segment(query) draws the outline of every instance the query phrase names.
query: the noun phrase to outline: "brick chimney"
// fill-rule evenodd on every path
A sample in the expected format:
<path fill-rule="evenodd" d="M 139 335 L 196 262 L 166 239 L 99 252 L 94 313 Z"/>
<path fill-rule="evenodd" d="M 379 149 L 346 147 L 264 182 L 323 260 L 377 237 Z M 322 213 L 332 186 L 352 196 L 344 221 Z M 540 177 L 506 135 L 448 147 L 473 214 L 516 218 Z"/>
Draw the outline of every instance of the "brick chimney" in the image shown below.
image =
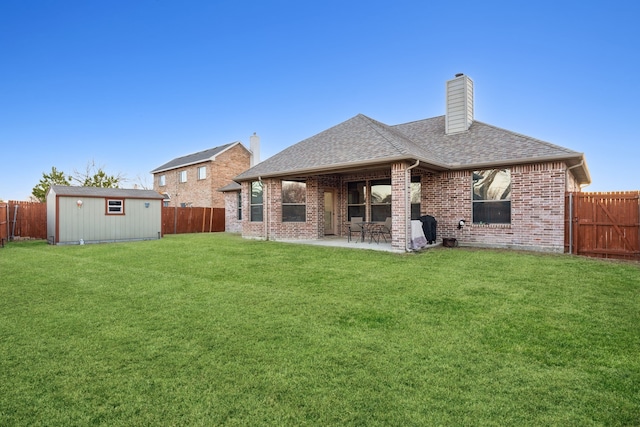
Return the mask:
<path fill-rule="evenodd" d="M 251 154 L 250 167 L 252 167 L 259 163 L 260 163 L 260 137 L 254 132 L 250 139 L 250 150 Z"/>
<path fill-rule="evenodd" d="M 461 73 L 455 75 L 455 78 L 446 82 L 446 106 L 445 129 L 446 134 L 452 134 L 467 131 L 472 123 L 474 116 L 473 81 L 468 77 Z"/>

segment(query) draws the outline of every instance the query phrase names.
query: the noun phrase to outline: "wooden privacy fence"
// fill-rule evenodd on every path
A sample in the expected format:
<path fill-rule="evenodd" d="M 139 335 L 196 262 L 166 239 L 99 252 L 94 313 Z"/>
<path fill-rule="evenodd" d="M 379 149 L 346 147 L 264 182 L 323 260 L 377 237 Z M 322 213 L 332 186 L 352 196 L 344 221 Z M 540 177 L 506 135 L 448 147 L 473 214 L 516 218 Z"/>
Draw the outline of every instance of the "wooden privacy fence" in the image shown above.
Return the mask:
<path fill-rule="evenodd" d="M 5 242 L 8 240 L 8 204 L 0 201 L 0 247 L 3 247 Z"/>
<path fill-rule="evenodd" d="M 0 246 L 15 238 L 47 239 L 47 212 L 45 203 L 33 202 L 11 201 L 0 203 Z M 172 208 L 162 208 L 162 234 L 172 234 L 206 232 L 225 232 L 225 212 L 224 208 L 192 207 L 184 208 L 180 207 Z"/>
<path fill-rule="evenodd" d="M 47 235 L 46 204 L 38 202 L 14 201 L 0 204 L 0 238 L 4 238 L 5 242 L 17 238 L 23 238 L 46 239 Z"/>
<path fill-rule="evenodd" d="M 640 191 L 632 192 L 615 192 L 599 193 L 581 192 L 567 193 L 565 200 L 565 252 L 595 257 L 640 260 Z"/>
<path fill-rule="evenodd" d="M 195 207 L 164 207 L 162 211 L 162 234 L 169 234 L 194 233 L 202 232 L 225 232 L 225 208 Z"/>

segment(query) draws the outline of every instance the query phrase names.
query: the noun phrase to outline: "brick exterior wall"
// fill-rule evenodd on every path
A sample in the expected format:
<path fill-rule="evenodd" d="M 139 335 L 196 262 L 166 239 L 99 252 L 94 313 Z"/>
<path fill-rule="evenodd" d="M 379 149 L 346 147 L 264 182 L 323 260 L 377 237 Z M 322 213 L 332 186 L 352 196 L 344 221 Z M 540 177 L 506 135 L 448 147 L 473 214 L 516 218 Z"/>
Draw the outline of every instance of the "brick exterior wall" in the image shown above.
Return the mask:
<path fill-rule="evenodd" d="M 264 202 L 263 209 L 263 222 L 252 222 L 250 216 L 250 182 L 242 183 L 243 205 L 242 232 L 244 237 L 274 240 L 301 239 L 318 239 L 324 235 L 324 212 L 324 193 L 319 191 L 319 179 L 315 177 L 309 177 L 306 184 L 306 220 L 302 222 L 282 222 L 282 190 L 281 179 L 263 179 L 264 190 L 263 197 Z"/>
<path fill-rule="evenodd" d="M 442 192 L 438 195 L 423 186 L 423 206 L 432 206 L 433 215 L 438 222 L 438 239 L 445 237 L 458 239 L 460 245 L 513 248 L 519 249 L 562 252 L 564 248 L 564 198 L 566 185 L 566 164 L 558 162 L 511 166 L 511 224 L 472 224 L 472 171 L 447 172 L 429 177 L 426 181 L 433 181 L 433 188 Z M 459 231 L 457 227 L 459 219 L 464 219 L 467 224 Z"/>
<path fill-rule="evenodd" d="M 242 187 L 241 192 L 243 205 L 242 209 L 243 213 L 242 222 L 242 236 L 248 238 L 267 239 L 266 227 L 266 222 L 263 221 L 259 222 L 252 222 L 250 217 L 251 215 L 250 199 L 251 189 L 251 182 L 242 182 Z M 263 212 L 263 220 L 267 215 Z"/>
<path fill-rule="evenodd" d="M 240 233 L 242 232 L 242 220 L 238 220 L 238 197 L 239 191 L 230 191 L 224 193 L 225 209 L 225 232 Z M 246 212 L 242 211 L 243 218 L 246 214 Z"/>
<path fill-rule="evenodd" d="M 396 249 L 402 250 L 406 249 L 408 244 L 407 237 L 411 236 L 410 231 L 411 222 L 410 203 L 407 195 L 410 194 L 410 175 L 408 175 L 408 170 L 409 164 L 402 162 L 392 164 L 391 169 L 392 213 L 392 247 Z"/>
<path fill-rule="evenodd" d="M 437 219 L 437 242 L 444 237 L 457 239 L 461 245 L 562 252 L 564 247 L 564 201 L 565 191 L 580 190 L 575 180 L 563 162 L 548 162 L 535 164 L 511 166 L 511 224 L 472 224 L 472 170 L 436 172 L 416 168 L 411 171 L 411 176 L 421 176 L 421 215 L 431 215 Z M 336 216 L 338 235 L 347 235 L 347 182 L 391 178 L 392 186 L 393 248 L 400 250 L 405 250 L 410 229 L 410 206 L 405 195 L 409 189 L 407 183 L 407 170 L 410 164 L 402 162 L 392 165 L 390 170 L 355 174 L 310 177 L 307 181 L 307 212 L 306 221 L 301 223 L 282 223 L 281 218 L 281 181 L 277 179 L 265 180 L 265 203 L 264 222 L 250 222 L 249 195 L 250 183 L 243 183 L 243 209 L 242 232 L 244 237 L 268 239 L 313 239 L 322 238 L 324 234 L 324 190 L 335 190 L 337 195 L 337 207 Z M 459 219 L 466 220 L 466 226 L 459 231 L 457 227 Z"/>
<path fill-rule="evenodd" d="M 250 167 L 250 153 L 244 146 L 238 144 L 217 155 L 214 161 L 208 161 L 154 174 L 154 190 L 162 194 L 168 193 L 171 199 L 168 206 L 179 206 L 183 203 L 196 207 L 208 207 L 225 208 L 225 195 L 217 190 L 232 182 L 233 178 L 246 170 Z M 206 179 L 198 180 L 198 167 L 206 166 Z M 187 182 L 179 183 L 181 171 L 187 171 Z M 165 186 L 160 186 L 160 178 L 163 174 L 165 178 Z"/>

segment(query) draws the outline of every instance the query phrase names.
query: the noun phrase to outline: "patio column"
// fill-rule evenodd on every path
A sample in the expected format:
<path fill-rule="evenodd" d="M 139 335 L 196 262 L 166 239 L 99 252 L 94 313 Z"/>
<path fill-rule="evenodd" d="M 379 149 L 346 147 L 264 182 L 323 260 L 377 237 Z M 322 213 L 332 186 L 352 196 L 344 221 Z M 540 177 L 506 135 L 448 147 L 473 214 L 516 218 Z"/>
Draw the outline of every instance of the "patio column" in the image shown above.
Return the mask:
<path fill-rule="evenodd" d="M 410 201 L 409 196 L 410 194 L 409 163 L 405 162 L 392 163 L 391 170 L 392 204 L 391 203 L 392 213 L 392 247 L 397 250 L 405 251 L 408 246 L 408 236 L 410 236 Z"/>

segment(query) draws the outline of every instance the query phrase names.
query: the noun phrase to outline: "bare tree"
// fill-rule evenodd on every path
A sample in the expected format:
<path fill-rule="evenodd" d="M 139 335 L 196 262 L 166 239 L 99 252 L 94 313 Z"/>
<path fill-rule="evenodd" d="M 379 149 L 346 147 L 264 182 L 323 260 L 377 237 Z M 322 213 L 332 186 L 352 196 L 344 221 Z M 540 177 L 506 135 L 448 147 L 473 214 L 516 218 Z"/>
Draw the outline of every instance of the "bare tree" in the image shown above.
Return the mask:
<path fill-rule="evenodd" d="M 116 175 L 108 175 L 104 170 L 104 166 L 97 166 L 94 160 L 90 160 L 87 164 L 84 171 L 81 172 L 74 169 L 74 175 L 71 177 L 72 181 L 77 183 L 81 186 L 90 187 L 113 188 L 119 188 L 120 184 L 126 180 L 124 175 L 120 173 Z"/>

